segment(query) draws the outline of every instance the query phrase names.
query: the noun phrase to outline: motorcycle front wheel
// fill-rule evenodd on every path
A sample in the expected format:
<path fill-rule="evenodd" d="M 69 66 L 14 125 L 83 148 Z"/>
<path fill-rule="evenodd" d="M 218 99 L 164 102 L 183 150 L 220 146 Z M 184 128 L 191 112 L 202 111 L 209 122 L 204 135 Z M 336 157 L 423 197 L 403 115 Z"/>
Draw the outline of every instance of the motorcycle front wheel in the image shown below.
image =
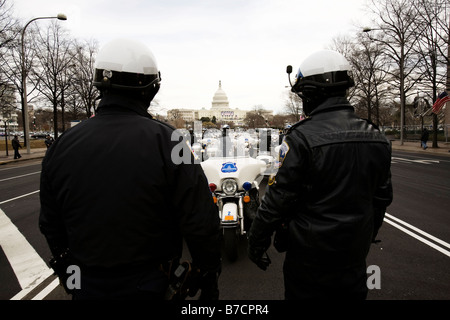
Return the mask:
<path fill-rule="evenodd" d="M 235 228 L 224 228 L 223 231 L 223 242 L 225 255 L 230 262 L 233 262 L 237 260 L 238 254 L 238 236 L 237 229 Z"/>

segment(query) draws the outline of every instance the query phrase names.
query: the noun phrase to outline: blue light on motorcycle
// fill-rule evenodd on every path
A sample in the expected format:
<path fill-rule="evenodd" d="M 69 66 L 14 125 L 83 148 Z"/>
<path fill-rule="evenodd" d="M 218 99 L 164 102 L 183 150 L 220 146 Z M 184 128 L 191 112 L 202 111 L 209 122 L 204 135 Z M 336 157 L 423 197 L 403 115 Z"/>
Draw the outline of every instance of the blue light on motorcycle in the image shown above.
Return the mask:
<path fill-rule="evenodd" d="M 252 188 L 252 184 L 249 182 L 245 182 L 243 185 L 243 189 L 246 191 L 248 191 Z"/>

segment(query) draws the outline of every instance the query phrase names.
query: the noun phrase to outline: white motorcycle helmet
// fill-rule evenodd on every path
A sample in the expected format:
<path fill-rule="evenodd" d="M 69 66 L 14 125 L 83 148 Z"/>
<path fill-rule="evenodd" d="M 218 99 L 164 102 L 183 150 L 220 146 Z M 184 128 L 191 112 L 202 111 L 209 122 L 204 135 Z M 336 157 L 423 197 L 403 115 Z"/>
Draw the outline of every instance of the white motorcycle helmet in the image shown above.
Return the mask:
<path fill-rule="evenodd" d="M 140 42 L 128 39 L 117 39 L 111 41 L 103 46 L 98 53 L 95 64 L 94 84 L 100 91 L 117 90 L 133 92 L 142 92 L 142 95 L 154 97 L 159 90 L 161 78 L 154 55 L 148 47 Z"/>
<path fill-rule="evenodd" d="M 329 50 L 322 50 L 312 54 L 303 61 L 298 70 L 295 83 L 292 87 L 291 91 L 297 94 L 302 98 L 304 105 L 304 110 L 307 115 L 326 99 L 333 96 L 345 96 L 348 89 L 354 85 L 354 81 L 352 75 L 351 66 L 345 57 L 341 54 L 335 51 Z"/>

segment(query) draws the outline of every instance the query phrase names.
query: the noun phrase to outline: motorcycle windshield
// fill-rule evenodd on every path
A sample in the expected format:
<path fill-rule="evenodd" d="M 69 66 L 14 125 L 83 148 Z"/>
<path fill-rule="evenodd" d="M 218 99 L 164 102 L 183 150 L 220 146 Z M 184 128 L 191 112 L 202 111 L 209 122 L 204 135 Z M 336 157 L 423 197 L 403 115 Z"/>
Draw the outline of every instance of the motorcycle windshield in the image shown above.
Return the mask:
<path fill-rule="evenodd" d="M 208 158 L 232 158 L 255 157 L 257 153 L 258 140 L 249 133 L 247 132 L 230 132 L 229 134 L 225 135 L 218 130 L 210 132 L 203 138 L 206 152 Z"/>
<path fill-rule="evenodd" d="M 204 148 L 203 159 L 201 164 L 209 182 L 215 184 L 220 192 L 224 179 L 235 179 L 240 191 L 245 182 L 247 182 L 259 184 L 265 174 L 270 175 L 275 168 L 275 164 L 274 157 L 270 154 L 271 144 L 267 142 L 270 138 L 265 141 L 258 136 L 258 132 L 249 130 L 247 131 L 234 131 L 222 132 L 216 129 L 206 132 L 203 139 L 202 144 Z"/>

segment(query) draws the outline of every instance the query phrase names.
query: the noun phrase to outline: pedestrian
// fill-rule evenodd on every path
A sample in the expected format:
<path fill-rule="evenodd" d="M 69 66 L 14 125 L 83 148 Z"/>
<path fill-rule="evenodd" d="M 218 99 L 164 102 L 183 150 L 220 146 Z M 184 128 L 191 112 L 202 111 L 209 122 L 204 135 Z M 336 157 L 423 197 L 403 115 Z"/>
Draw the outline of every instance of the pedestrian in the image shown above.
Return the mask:
<path fill-rule="evenodd" d="M 347 90 L 354 85 L 349 64 L 342 55 L 334 51 L 326 50 L 314 53 L 301 64 L 292 91 L 302 97 L 304 110 L 307 118 L 293 125 L 288 131 L 281 146 L 279 157 L 280 167 L 276 175 L 270 178 L 267 189 L 251 227 L 248 238 L 248 253 L 251 260 L 264 270 L 270 265 L 270 259 L 265 252 L 271 244 L 271 237 L 275 231 L 274 244 L 278 251 L 286 251 L 283 269 L 286 299 L 365 299 L 367 295 L 366 257 L 382 223 L 386 207 L 392 202 L 392 186 L 390 178 L 391 147 L 389 142 L 376 126 L 356 116 L 353 108 L 347 99 Z"/>
<path fill-rule="evenodd" d="M 12 146 L 14 150 L 14 159 L 18 159 L 22 157 L 19 152 L 19 149 L 22 149 L 22 147 L 20 143 L 19 139 L 17 135 L 15 135 L 12 141 Z"/>
<path fill-rule="evenodd" d="M 102 94 L 95 116 L 66 131 L 54 142 L 43 160 L 40 193 L 41 211 L 39 221 L 40 230 L 45 236 L 54 258 L 52 264 L 60 277 L 61 283 L 71 292 L 73 299 L 163 299 L 169 287 L 168 270 L 169 265 L 174 273 L 183 249 L 183 238 L 189 250 L 194 268 L 199 271 L 191 287 L 199 287 L 201 291 L 200 299 L 218 299 L 218 278 L 221 266 L 220 237 L 220 224 L 217 206 L 213 202 L 206 178 L 199 164 L 187 163 L 175 164 L 171 157 L 172 149 L 182 141 L 172 141 L 176 129 L 153 118 L 147 111 L 160 86 L 160 74 L 153 53 L 142 43 L 126 39 L 116 39 L 103 46 L 96 59 L 94 84 Z M 76 266 L 67 279 L 67 265 Z M 80 283 L 76 283 L 75 272 L 79 267 Z"/>
<path fill-rule="evenodd" d="M 425 128 L 424 127 L 421 137 L 421 146 L 425 151 L 428 147 L 427 146 L 427 142 L 429 138 L 429 133 L 427 129 Z"/>
<path fill-rule="evenodd" d="M 53 137 L 52 137 L 49 135 L 47 135 L 45 140 L 45 144 L 47 148 L 47 149 L 51 146 L 54 141 Z"/>

